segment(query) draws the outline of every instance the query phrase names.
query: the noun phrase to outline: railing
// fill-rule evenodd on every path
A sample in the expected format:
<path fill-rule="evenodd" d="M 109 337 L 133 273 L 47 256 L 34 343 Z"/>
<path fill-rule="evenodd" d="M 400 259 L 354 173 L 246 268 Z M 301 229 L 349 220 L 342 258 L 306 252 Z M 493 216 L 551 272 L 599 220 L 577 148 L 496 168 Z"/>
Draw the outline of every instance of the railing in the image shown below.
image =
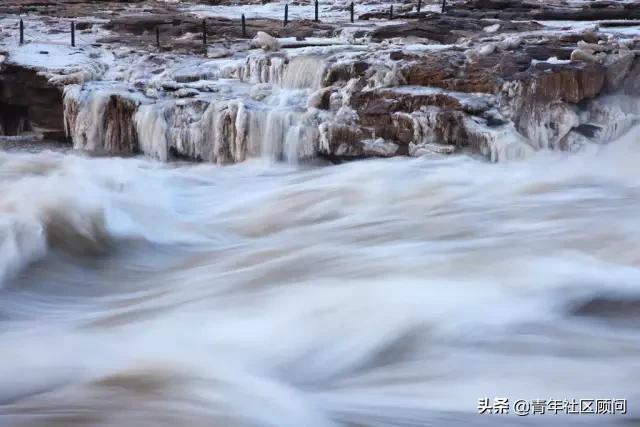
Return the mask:
<path fill-rule="evenodd" d="M 70 31 L 68 35 L 62 36 L 69 41 L 72 47 L 76 47 L 76 38 L 82 42 L 88 44 L 94 44 L 76 35 L 76 23 L 72 20 L 70 23 Z M 21 45 L 25 43 L 25 27 L 22 17 L 19 22 L 19 42 Z M 207 46 L 207 19 L 202 19 L 202 35 L 203 45 Z M 244 13 L 241 16 L 241 27 L 243 39 L 247 37 L 247 20 Z M 314 22 L 320 22 L 319 0 L 314 0 Z M 354 1 L 349 4 L 349 19 L 352 24 L 355 20 L 356 15 Z M 283 27 L 287 26 L 289 22 L 289 4 L 284 5 Z M 161 35 L 160 24 L 155 29 L 155 38 L 156 44 L 159 48 Z M 389 6 L 389 19 L 394 19 L 393 9 L 393 5 Z M 422 0 L 417 0 L 417 12 L 420 13 L 422 6 Z M 446 0 L 442 0 L 442 13 L 444 13 L 446 6 Z M 58 37 L 58 42 L 63 41 Z M 49 41 L 52 39 L 48 37 Z"/>

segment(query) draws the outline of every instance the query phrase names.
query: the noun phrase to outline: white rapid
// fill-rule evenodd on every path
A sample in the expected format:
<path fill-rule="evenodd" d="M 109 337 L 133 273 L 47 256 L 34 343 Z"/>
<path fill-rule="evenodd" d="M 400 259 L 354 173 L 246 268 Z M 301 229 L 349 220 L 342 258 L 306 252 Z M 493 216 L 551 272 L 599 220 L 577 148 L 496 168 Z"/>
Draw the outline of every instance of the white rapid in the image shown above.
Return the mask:
<path fill-rule="evenodd" d="M 523 161 L 491 165 L 465 156 L 364 161 L 334 166 L 282 166 L 254 160 L 231 166 L 164 164 L 142 159 L 92 158 L 72 154 L 0 152 L 0 426 L 227 426 L 260 427 L 538 425 L 623 425 L 638 420 L 640 369 L 640 257 L 637 246 L 640 241 L 640 127 L 608 146 L 592 146 L 578 154 L 540 152 Z M 547 415 L 525 417 L 477 414 L 477 400 L 482 397 L 519 399 L 626 398 L 630 402 L 628 415 Z"/>

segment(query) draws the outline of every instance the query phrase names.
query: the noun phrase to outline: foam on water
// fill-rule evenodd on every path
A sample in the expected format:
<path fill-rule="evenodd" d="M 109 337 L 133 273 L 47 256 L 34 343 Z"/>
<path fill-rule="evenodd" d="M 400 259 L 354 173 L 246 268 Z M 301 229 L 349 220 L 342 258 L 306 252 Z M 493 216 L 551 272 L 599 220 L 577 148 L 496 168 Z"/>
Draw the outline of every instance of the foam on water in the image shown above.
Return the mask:
<path fill-rule="evenodd" d="M 640 342 L 637 329 L 599 317 L 575 316 L 575 305 L 604 296 L 639 301 L 640 259 L 638 255 L 640 192 L 639 127 L 609 146 L 594 146 L 578 154 L 537 153 L 521 163 L 489 164 L 465 157 L 375 160 L 318 168 L 272 165 L 256 159 L 223 168 L 212 165 L 174 166 L 136 159 L 95 159 L 53 153 L 0 155 L 0 211 L 3 287 L 0 291 L 0 418 L 10 426 L 82 425 L 111 426 L 125 425 L 330 426 L 519 425 L 520 418 L 476 415 L 478 397 L 544 398 L 638 398 Z M 530 422 L 537 425 L 602 425 L 602 417 L 548 415 Z M 629 417 L 606 416 L 609 426 L 639 415 L 631 404 Z"/>

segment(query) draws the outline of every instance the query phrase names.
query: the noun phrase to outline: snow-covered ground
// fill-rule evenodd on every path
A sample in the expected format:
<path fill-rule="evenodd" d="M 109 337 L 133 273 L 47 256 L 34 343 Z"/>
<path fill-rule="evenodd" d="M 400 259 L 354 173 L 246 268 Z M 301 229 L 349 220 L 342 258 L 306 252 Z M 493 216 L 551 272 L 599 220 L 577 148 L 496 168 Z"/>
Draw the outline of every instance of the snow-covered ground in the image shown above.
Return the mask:
<path fill-rule="evenodd" d="M 245 5 L 190 5 L 183 8 L 183 10 L 193 13 L 200 17 L 222 17 L 230 19 L 240 19 L 243 13 L 247 19 L 264 19 L 283 20 L 285 7 L 288 3 L 288 16 L 290 21 L 297 20 L 313 20 L 315 16 L 315 6 L 312 1 L 305 4 L 292 4 L 285 0 L 279 0 L 269 3 L 249 6 Z M 336 23 L 345 24 L 350 22 L 350 7 L 351 1 L 336 0 L 332 1 L 319 1 L 319 21 L 327 23 Z M 357 22 L 357 17 L 363 14 L 375 12 L 388 12 L 391 6 L 397 11 L 417 11 L 417 0 L 414 5 L 406 2 L 371 1 L 367 2 L 354 2 L 355 25 L 371 25 L 365 22 Z M 420 10 L 424 12 L 441 12 L 441 2 L 429 4 L 425 0 Z M 375 25 L 383 25 L 389 22 L 378 20 Z"/>

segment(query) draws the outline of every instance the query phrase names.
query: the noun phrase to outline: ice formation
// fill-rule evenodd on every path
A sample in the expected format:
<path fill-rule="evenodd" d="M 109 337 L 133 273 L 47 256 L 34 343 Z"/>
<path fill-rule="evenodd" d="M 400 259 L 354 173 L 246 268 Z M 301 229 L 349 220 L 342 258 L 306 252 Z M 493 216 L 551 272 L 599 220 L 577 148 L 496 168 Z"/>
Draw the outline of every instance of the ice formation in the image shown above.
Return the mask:
<path fill-rule="evenodd" d="M 479 29 L 480 39 L 473 41 L 464 37 L 438 44 L 418 37 L 389 37 L 375 43 L 365 28 L 356 38 L 357 28 L 344 28 L 333 37 L 277 38 L 259 30 L 253 39 L 215 45 L 201 56 L 115 47 L 88 46 L 79 51 L 59 47 L 43 54 L 42 45 L 34 43 L 8 49 L 3 62 L 36 70 L 50 85 L 63 91 L 64 128 L 75 149 L 117 154 L 141 153 L 164 161 L 177 158 L 226 164 L 257 157 L 294 162 L 319 155 L 341 158 L 402 155 L 445 154 L 468 148 L 494 162 L 517 158 L 539 149 L 577 149 L 588 142 L 606 142 L 618 137 L 638 121 L 637 95 L 623 93 L 625 81 L 640 68 L 631 41 L 624 33 L 604 36 L 585 27 L 572 52 L 562 57 L 535 55 L 537 33 L 510 31 L 507 23 L 486 21 Z M 524 46 L 534 51 L 525 73 L 517 74 L 518 63 L 508 64 Z M 445 66 L 464 67 L 468 75 L 451 76 Z M 509 74 L 498 78 L 491 74 L 504 64 Z M 16 128 L 20 133 L 29 127 L 26 118 L 23 125 Z M 205 8 L 193 11 L 206 16 Z M 372 27 L 389 25 L 380 21 Z M 345 17 L 335 15 L 338 23 Z"/>

